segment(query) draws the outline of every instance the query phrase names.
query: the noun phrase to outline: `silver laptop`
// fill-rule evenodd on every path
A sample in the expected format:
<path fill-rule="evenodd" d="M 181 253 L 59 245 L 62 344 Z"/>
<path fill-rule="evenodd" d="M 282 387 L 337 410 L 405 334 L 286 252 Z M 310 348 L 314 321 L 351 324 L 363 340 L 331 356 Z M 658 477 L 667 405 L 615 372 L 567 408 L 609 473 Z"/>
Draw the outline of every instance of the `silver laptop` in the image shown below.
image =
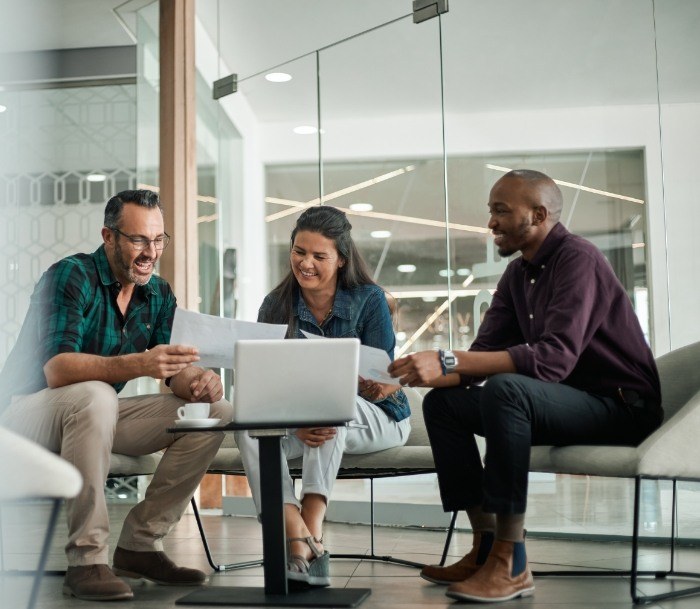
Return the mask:
<path fill-rule="evenodd" d="M 358 379 L 359 350 L 360 342 L 356 338 L 334 339 L 330 338 L 319 340 L 297 339 L 263 340 L 241 340 L 236 343 L 234 358 L 234 388 L 233 395 L 234 411 L 233 424 L 257 424 L 280 423 L 280 427 L 311 426 L 349 421 L 354 418 Z"/>

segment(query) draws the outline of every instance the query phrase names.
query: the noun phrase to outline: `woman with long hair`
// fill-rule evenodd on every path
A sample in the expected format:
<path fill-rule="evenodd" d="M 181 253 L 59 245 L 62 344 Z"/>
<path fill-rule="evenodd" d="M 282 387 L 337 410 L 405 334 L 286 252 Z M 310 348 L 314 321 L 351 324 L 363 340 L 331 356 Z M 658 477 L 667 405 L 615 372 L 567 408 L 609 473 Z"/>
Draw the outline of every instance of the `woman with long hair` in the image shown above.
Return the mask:
<path fill-rule="evenodd" d="M 258 316 L 259 322 L 288 324 L 287 338 L 304 338 L 302 331 L 333 338 L 356 337 L 363 344 L 382 349 L 393 359 L 395 337 L 386 294 L 373 280 L 351 236 L 351 224 L 343 212 L 331 206 L 314 206 L 301 214 L 291 235 L 290 271 L 280 283 L 263 301 Z M 284 503 L 288 553 L 288 580 L 315 586 L 329 586 L 329 556 L 323 546 L 323 522 L 330 494 L 344 453 L 364 454 L 406 444 L 410 430 L 408 399 L 400 386 L 359 379 L 354 420 L 347 427 L 331 428 L 326 427 L 297 429 L 281 442 L 287 460 L 303 456 L 300 496 L 296 497 L 288 468 L 284 472 Z M 258 513 L 260 509 L 260 479 L 257 442 L 245 432 L 235 433 Z M 313 380 L 313 371 L 309 371 L 309 382 Z"/>

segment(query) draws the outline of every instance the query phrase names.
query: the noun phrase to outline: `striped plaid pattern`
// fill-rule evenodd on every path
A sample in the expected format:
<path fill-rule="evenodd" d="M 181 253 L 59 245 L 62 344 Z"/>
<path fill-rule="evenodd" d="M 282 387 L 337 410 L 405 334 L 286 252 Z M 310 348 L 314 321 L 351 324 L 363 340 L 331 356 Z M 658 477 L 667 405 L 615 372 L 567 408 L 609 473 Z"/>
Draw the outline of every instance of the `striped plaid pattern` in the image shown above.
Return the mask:
<path fill-rule="evenodd" d="M 109 266 L 104 247 L 100 246 L 94 253 L 69 256 L 54 264 L 43 274 L 32 295 L 29 310 L 16 344 L 0 375 L 0 401 L 7 403 L 12 395 L 33 393 L 47 387 L 43 365 L 54 356 L 64 352 L 78 352 L 104 356 L 111 356 L 139 352 L 169 342 L 176 301 L 169 284 L 159 277 L 153 275 L 146 286 L 137 286 L 125 316 L 119 310 L 116 300 L 120 287 Z M 113 384 L 118 393 L 126 383 Z"/>

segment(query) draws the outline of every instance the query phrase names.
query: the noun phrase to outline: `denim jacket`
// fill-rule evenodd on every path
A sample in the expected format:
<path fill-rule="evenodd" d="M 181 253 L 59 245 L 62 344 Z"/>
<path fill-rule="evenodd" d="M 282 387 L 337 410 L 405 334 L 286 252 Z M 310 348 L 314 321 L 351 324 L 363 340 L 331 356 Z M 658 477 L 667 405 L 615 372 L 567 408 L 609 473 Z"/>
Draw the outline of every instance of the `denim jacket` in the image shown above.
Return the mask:
<path fill-rule="evenodd" d="M 358 338 L 362 344 L 385 350 L 393 361 L 395 338 L 391 317 L 383 290 L 378 285 L 363 285 L 349 290 L 337 289 L 331 313 L 323 323 L 319 325 L 298 290 L 295 296 L 294 337 L 304 338 L 301 330 L 314 334 L 334 338 Z M 402 389 L 387 398 L 375 404 L 395 421 L 400 421 L 410 416 L 408 400 Z M 259 309 L 258 322 L 272 322 L 275 318 L 274 312 L 281 308 L 281 304 L 272 294 L 268 294 Z"/>

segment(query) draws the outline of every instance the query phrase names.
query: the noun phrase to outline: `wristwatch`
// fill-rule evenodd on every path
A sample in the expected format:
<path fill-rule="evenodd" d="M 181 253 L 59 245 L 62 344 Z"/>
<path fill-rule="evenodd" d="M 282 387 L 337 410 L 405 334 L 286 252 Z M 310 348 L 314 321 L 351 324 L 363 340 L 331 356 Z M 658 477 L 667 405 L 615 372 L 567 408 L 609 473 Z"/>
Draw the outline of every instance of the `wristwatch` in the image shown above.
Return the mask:
<path fill-rule="evenodd" d="M 454 372 L 458 364 L 458 360 L 453 351 L 449 350 L 440 350 L 439 353 L 440 357 L 440 361 L 442 369 L 444 375 Z"/>

